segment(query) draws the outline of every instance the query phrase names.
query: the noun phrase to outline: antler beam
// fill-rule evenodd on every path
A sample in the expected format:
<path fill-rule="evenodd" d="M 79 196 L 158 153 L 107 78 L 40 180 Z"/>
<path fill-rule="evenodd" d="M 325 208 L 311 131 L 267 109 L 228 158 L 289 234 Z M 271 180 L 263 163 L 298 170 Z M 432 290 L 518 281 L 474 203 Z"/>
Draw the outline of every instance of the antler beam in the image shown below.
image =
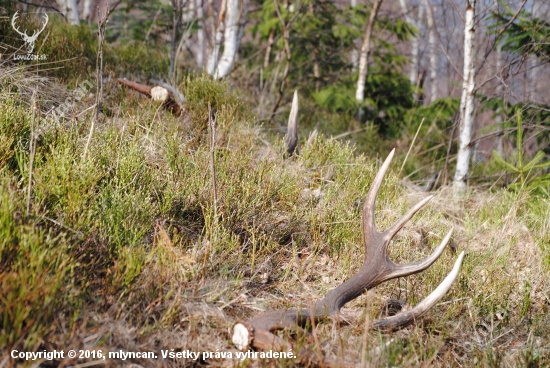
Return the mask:
<path fill-rule="evenodd" d="M 396 234 L 432 197 L 422 200 L 386 231 L 380 232 L 376 229 L 374 212 L 377 194 L 394 155 L 393 149 L 377 174 L 371 186 L 364 206 L 362 223 L 365 249 L 365 255 L 363 265 L 356 275 L 331 291 L 322 299 L 316 302 L 308 309 L 294 309 L 270 311 L 259 314 L 247 322 L 240 322 L 235 325 L 232 340 L 241 351 L 249 347 L 264 350 L 289 350 L 293 345 L 275 334 L 280 329 L 299 329 L 306 326 L 308 321 L 312 322 L 339 314 L 342 307 L 368 290 L 385 281 L 421 272 L 432 265 L 443 252 L 452 235 L 452 228 L 433 253 L 422 261 L 405 265 L 398 265 L 391 261 L 387 252 L 389 244 Z M 464 257 L 463 251 L 457 259 L 451 272 L 437 288 L 413 309 L 389 318 L 376 321 L 372 324 L 372 328 L 384 330 L 395 330 L 413 323 L 420 318 L 446 294 L 457 277 Z M 319 359 L 309 353 L 303 353 L 297 357 L 306 364 Z M 321 365 L 331 365 L 329 360 L 323 358 Z"/>
<path fill-rule="evenodd" d="M 163 83 L 152 87 L 127 80 L 122 78 L 118 78 L 117 81 L 121 84 L 146 96 L 154 101 L 160 102 L 164 108 L 176 116 L 181 116 L 182 111 L 185 100 L 182 93 L 174 88 Z"/>

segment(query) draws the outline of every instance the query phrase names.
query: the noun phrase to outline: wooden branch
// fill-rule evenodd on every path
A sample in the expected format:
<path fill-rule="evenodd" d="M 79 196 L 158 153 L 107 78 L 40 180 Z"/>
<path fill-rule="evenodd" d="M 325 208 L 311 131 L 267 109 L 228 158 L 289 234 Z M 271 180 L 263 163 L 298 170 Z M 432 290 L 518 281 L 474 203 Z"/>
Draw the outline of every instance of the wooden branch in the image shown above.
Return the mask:
<path fill-rule="evenodd" d="M 494 48 L 502 35 L 506 30 L 515 20 L 523 8 L 527 1 L 528 0 L 524 0 L 520 6 L 517 11 L 513 16 L 504 26 L 499 32 L 496 37 L 491 47 L 486 53 L 476 73 L 479 72 L 484 65 L 489 55 L 494 49 Z"/>

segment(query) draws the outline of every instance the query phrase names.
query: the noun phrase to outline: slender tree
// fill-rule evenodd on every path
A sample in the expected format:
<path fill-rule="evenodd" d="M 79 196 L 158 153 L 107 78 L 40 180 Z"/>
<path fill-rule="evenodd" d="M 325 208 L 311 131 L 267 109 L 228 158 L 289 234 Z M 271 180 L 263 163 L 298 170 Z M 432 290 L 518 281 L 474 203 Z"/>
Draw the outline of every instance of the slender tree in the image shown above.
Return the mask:
<path fill-rule="evenodd" d="M 351 55 L 352 70 L 355 74 L 356 69 L 357 70 L 359 58 L 359 54 L 355 44 L 354 42 L 354 47 L 353 47 Z M 350 4 L 352 8 L 355 8 L 357 5 L 357 0 L 351 0 Z M 404 1 L 406 0 L 401 0 Z"/>
<path fill-rule="evenodd" d="M 92 11 L 94 0 L 85 0 L 83 4 L 83 6 L 82 19 L 87 20 L 89 21 L 92 14 Z"/>
<path fill-rule="evenodd" d="M 213 75 L 217 68 L 218 61 L 219 57 L 219 53 L 224 32 L 225 24 L 226 8 L 227 0 L 222 0 L 218 18 L 218 23 L 213 36 L 213 44 L 211 52 L 208 59 L 207 68 L 207 74 Z M 210 1 L 210 11 L 212 12 L 213 1 Z"/>
<path fill-rule="evenodd" d="M 223 53 L 212 74 L 217 80 L 228 75 L 232 68 L 235 56 L 237 52 L 238 43 L 239 23 L 238 24 L 239 16 L 239 0 L 227 0 L 227 1 L 224 36 L 224 48 Z"/>
<path fill-rule="evenodd" d="M 172 24 L 170 52 L 170 56 L 169 77 L 172 83 L 175 81 L 176 62 L 178 46 L 178 31 L 182 22 L 183 6 L 183 0 L 171 0 L 172 14 Z"/>
<path fill-rule="evenodd" d="M 359 74 L 357 84 L 356 94 L 356 98 L 357 102 L 362 103 L 364 99 L 365 85 L 368 69 L 368 57 L 370 53 L 371 39 L 374 26 L 375 19 L 377 15 L 383 0 L 376 0 L 370 13 L 369 19 L 365 31 L 363 41 L 359 58 Z M 359 110 L 359 120 L 361 120 L 362 116 L 363 109 L 361 107 Z"/>
<path fill-rule="evenodd" d="M 466 190 L 469 171 L 469 165 L 471 153 L 471 148 L 472 130 L 474 118 L 474 100 L 475 78 L 475 0 L 470 0 L 467 5 L 465 21 L 464 52 L 464 64 L 462 93 L 460 107 L 460 124 L 459 147 L 456 170 L 453 185 L 456 190 L 461 191 Z"/>
<path fill-rule="evenodd" d="M 205 42 L 205 33 L 204 29 L 205 25 L 204 19 L 203 4 L 203 0 L 196 0 L 197 14 L 198 23 L 197 38 L 197 43 L 196 62 L 198 67 L 201 68 L 204 66 Z"/>
<path fill-rule="evenodd" d="M 419 60 L 418 61 L 419 42 L 420 34 L 418 34 L 412 38 L 411 43 L 411 65 L 409 77 L 411 85 L 417 85 L 418 70 Z M 424 11 L 424 4 L 421 0 L 418 5 L 418 16 L 416 20 L 409 16 L 410 12 L 407 6 L 406 0 L 400 0 L 400 4 L 405 17 L 405 20 L 409 23 L 415 26 L 419 33 L 422 22 Z"/>
<path fill-rule="evenodd" d="M 207 68 L 207 72 L 215 78 L 218 79 L 225 77 L 231 72 L 236 55 L 238 51 L 243 34 L 249 5 L 249 0 L 245 0 L 243 11 L 240 13 L 239 0 L 222 0 L 222 3 L 219 15 L 218 25 L 214 39 L 214 46 L 208 60 Z M 219 57 L 220 48 L 223 40 L 223 54 Z"/>
<path fill-rule="evenodd" d="M 435 20 L 435 18 L 429 0 L 425 0 L 425 4 L 428 10 L 427 13 L 427 23 L 429 31 L 428 35 L 428 39 L 430 54 L 429 53 L 430 65 L 430 103 L 435 101 L 437 98 L 437 89 L 438 71 L 436 47 Z"/>
<path fill-rule="evenodd" d="M 236 51 L 238 51 L 244 34 L 244 29 L 246 25 L 247 21 L 247 17 L 250 4 L 250 0 L 245 0 L 244 4 L 244 8 L 242 12 L 242 14 L 240 18 L 238 35 Z"/>
<path fill-rule="evenodd" d="M 79 15 L 78 11 L 77 0 L 56 0 L 60 12 L 64 15 L 68 22 L 72 25 L 79 25 L 80 23 Z"/>
<path fill-rule="evenodd" d="M 503 143 L 502 128 L 502 116 L 500 111 L 497 111 L 497 114 L 495 118 L 495 122 L 497 131 L 497 142 L 496 149 L 498 154 L 502 157 L 503 153 L 503 148 L 502 141 Z M 500 72 L 502 61 L 501 63 L 502 53 L 502 47 L 500 43 L 496 45 L 496 49 L 495 60 L 496 58 L 495 67 L 495 75 L 498 75 Z M 503 86 L 501 81 L 497 79 L 496 95 L 501 98 Z M 499 0 L 494 0 L 495 13 L 499 15 Z"/>

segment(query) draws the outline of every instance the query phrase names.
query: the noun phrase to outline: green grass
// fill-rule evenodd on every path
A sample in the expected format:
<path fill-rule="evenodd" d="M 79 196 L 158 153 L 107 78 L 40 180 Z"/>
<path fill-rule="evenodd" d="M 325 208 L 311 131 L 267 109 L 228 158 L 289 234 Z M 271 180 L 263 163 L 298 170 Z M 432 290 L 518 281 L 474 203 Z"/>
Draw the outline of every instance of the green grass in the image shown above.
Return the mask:
<path fill-rule="evenodd" d="M 12 350 L 89 349 L 139 351 L 181 350 L 204 351 L 236 351 L 230 342 L 230 329 L 237 320 L 250 318 L 261 310 L 296 306 L 321 297 L 359 270 L 363 255 L 361 240 L 361 207 L 384 152 L 375 158 L 358 154 L 353 146 L 319 136 L 309 147 L 301 143 L 299 156 L 284 160 L 281 139 L 267 138 L 256 128 L 250 107 L 224 84 L 204 76 L 189 76 L 183 86 L 190 110 L 178 119 L 114 85 L 108 103 L 115 112 L 97 125 L 86 159 L 82 157 L 92 115 L 54 125 L 38 139 L 34 163 L 29 215 L 26 209 L 29 182 L 31 107 L 10 95 L 3 83 L 0 96 L 0 362 Z M 321 323 L 315 329 L 323 350 L 330 356 L 373 366 L 543 366 L 550 363 L 549 341 L 548 224 L 548 197 L 527 193 L 473 191 L 459 202 L 445 189 L 441 189 L 429 205 L 402 230 L 391 245 L 390 253 L 394 262 L 410 262 L 428 255 L 452 226 L 455 230 L 451 248 L 427 272 L 381 285 L 343 308 L 351 324 Z M 446 297 L 418 324 L 392 334 L 381 334 L 365 329 L 379 314 L 386 297 L 400 298 L 413 306 L 440 283 L 462 250 L 468 252 L 460 276 Z M 425 194 L 410 192 L 400 184 L 396 162 L 381 188 L 377 203 L 377 228 L 385 229 Z M 218 186 L 218 204 L 214 212 L 209 161 L 208 116 L 209 103 L 218 119 L 215 164 Z M 315 346 L 312 337 L 298 335 L 297 346 Z M 294 366 L 291 361 L 264 361 L 262 365 Z M 133 360 L 143 366 L 159 366 L 161 361 Z M 180 366 L 184 361 L 166 361 L 167 366 Z M 212 359 L 214 365 L 228 364 L 221 359 Z M 109 361 L 110 366 L 122 365 L 123 361 Z M 254 363 L 234 361 L 238 367 Z"/>

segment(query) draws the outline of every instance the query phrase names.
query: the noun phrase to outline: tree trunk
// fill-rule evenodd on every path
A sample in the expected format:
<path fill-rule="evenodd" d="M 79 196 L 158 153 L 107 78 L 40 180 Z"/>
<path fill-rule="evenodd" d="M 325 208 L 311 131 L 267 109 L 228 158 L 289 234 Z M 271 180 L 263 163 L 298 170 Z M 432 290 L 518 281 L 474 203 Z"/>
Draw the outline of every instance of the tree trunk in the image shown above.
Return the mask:
<path fill-rule="evenodd" d="M 204 62 L 204 54 L 205 36 L 204 27 L 205 27 L 203 7 L 203 0 L 196 0 L 197 14 L 198 23 L 197 38 L 197 43 L 196 62 L 198 67 L 202 69 Z"/>
<path fill-rule="evenodd" d="M 78 9 L 77 4 L 77 0 L 56 0 L 59 10 L 64 16 L 71 25 L 79 25 L 80 23 Z"/>
<path fill-rule="evenodd" d="M 410 74 L 409 76 L 411 85 L 415 86 L 417 82 L 418 72 L 418 60 L 419 42 L 420 34 L 411 39 L 411 63 Z M 420 33 L 420 28 L 422 21 L 424 10 L 424 5 L 422 1 L 419 2 L 418 7 L 418 18 L 415 20 L 409 16 L 409 11 L 405 0 L 400 0 L 400 4 L 406 21 L 410 24 L 414 26 L 418 31 Z"/>
<path fill-rule="evenodd" d="M 354 40 L 353 50 L 352 48 L 351 56 L 352 72 L 355 73 L 358 67 L 359 55 L 358 51 L 356 47 L 356 43 Z M 355 8 L 357 5 L 357 1 L 355 0 L 351 0 L 350 4 L 352 8 Z"/>
<path fill-rule="evenodd" d="M 171 0 L 170 4 L 172 7 L 172 35 L 170 45 L 170 68 L 168 74 L 171 83 L 175 83 L 176 73 L 176 66 L 178 53 L 183 41 L 183 37 L 178 43 L 178 30 L 182 24 L 183 6 L 183 0 Z"/>
<path fill-rule="evenodd" d="M 92 11 L 94 0 L 85 0 L 83 6 L 82 20 L 83 19 L 89 21 L 91 21 L 93 17 L 92 15 Z"/>
<path fill-rule="evenodd" d="M 219 51 L 224 32 L 225 17 L 226 11 L 226 0 L 222 0 L 219 15 L 218 23 L 214 38 L 213 48 L 211 52 L 208 60 L 207 69 L 207 74 L 213 75 L 217 68 L 218 61 L 219 55 Z M 212 0 L 211 2 L 210 2 L 212 7 Z"/>
<path fill-rule="evenodd" d="M 266 50 L 264 60 L 264 66 L 263 64 L 264 69 L 267 69 L 269 65 L 270 60 L 270 56 L 273 44 L 274 44 L 275 27 L 272 27 L 270 33 L 268 37 Z"/>
<path fill-rule="evenodd" d="M 226 18 L 224 40 L 224 48 L 223 53 L 213 74 L 215 79 L 220 79 L 228 75 L 231 70 L 235 56 L 237 52 L 237 48 L 239 28 L 238 20 L 239 18 L 239 0 L 227 0 Z"/>
<path fill-rule="evenodd" d="M 467 185 L 471 152 L 471 145 L 472 131 L 474 116 L 475 60 L 475 0 L 470 0 L 466 10 L 466 14 L 464 44 L 464 65 L 462 93 L 460 107 L 460 124 L 459 147 L 456 170 L 453 185 L 457 191 L 464 191 Z"/>
<path fill-rule="evenodd" d="M 428 38 L 430 53 L 429 57 L 430 61 L 430 103 L 434 102 L 437 98 L 437 62 L 435 28 L 435 18 L 433 14 L 433 10 L 430 5 L 429 0 L 425 0 L 427 9 L 427 20 L 429 31 Z"/>
<path fill-rule="evenodd" d="M 216 70 L 218 66 L 218 60 L 223 37 L 223 32 L 225 25 L 225 14 L 226 0 L 222 0 L 220 8 L 220 13 L 218 17 L 218 26 L 216 27 L 216 31 L 214 35 L 214 42 L 212 46 L 212 50 L 208 59 L 208 63 L 206 67 L 206 72 L 212 76 Z M 210 5 L 213 6 L 212 1 L 210 1 Z"/>
<path fill-rule="evenodd" d="M 312 56 L 313 66 L 313 70 L 315 81 L 315 91 L 319 91 L 320 71 L 318 56 L 319 51 L 317 45 L 319 37 L 318 33 L 313 41 L 312 46 L 313 51 Z M 310 2 L 308 6 L 309 7 L 309 11 L 314 19 L 315 19 L 315 12 L 314 3 Z"/>
<path fill-rule="evenodd" d="M 250 4 L 250 0 L 245 0 L 244 8 L 241 17 L 240 16 L 239 29 L 237 41 L 237 45 L 236 50 L 238 51 L 240 48 L 241 41 L 244 34 L 244 29 L 247 22 L 247 16 Z"/>
<path fill-rule="evenodd" d="M 356 98 L 357 102 L 362 103 L 364 99 L 364 93 L 365 85 L 367 74 L 367 69 L 368 57 L 370 53 L 370 47 L 374 22 L 380 8 L 381 4 L 383 0 L 376 0 L 371 11 L 369 19 L 366 27 L 363 41 L 359 58 L 359 74 L 358 78 L 356 94 Z M 362 114 L 362 107 L 359 110 L 359 120 L 361 120 Z"/>
<path fill-rule="evenodd" d="M 496 150 L 500 157 L 503 157 L 503 146 L 502 123 L 502 118 L 501 111 L 497 111 L 495 121 L 497 132 L 497 139 Z M 500 43 L 496 47 L 496 52 L 495 56 L 496 60 L 495 65 L 495 75 L 498 75 L 501 71 L 502 49 Z M 497 79 L 496 96 L 503 98 L 502 93 L 503 87 L 501 81 Z M 494 0 L 495 12 L 499 14 L 499 0 Z"/>

